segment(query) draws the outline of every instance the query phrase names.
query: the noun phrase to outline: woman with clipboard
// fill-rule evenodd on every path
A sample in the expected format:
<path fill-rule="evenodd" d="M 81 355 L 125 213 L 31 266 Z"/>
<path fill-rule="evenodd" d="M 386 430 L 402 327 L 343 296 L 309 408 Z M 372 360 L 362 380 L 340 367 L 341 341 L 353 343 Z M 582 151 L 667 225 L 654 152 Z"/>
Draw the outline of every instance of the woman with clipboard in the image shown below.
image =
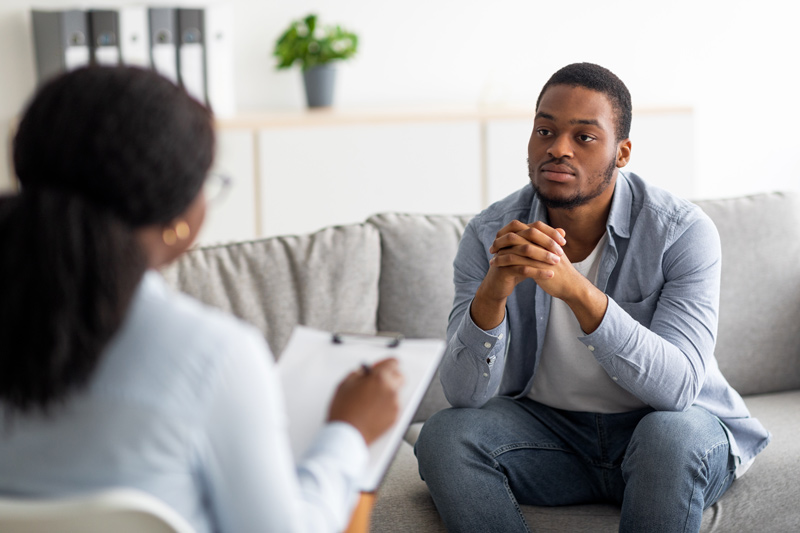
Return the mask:
<path fill-rule="evenodd" d="M 286 416 L 272 357 L 260 332 L 234 318 L 169 290 L 156 270 L 173 261 L 190 246 L 202 224 L 206 208 L 204 188 L 213 157 L 214 139 L 211 113 L 170 82 L 149 71 L 127 68 L 88 68 L 68 73 L 42 86 L 24 113 L 14 143 L 14 164 L 23 192 L 0 198 L 0 338 L 4 339 L 0 360 L 0 495 L 49 499 L 124 485 L 151 493 L 180 513 L 198 532 L 297 531 L 335 531 L 345 528 L 355 496 L 355 484 L 366 462 L 367 445 L 388 429 L 397 416 L 397 393 L 402 381 L 393 359 L 350 374 L 340 386 L 330 408 L 329 421 L 304 457 L 292 458 L 286 433 Z"/>

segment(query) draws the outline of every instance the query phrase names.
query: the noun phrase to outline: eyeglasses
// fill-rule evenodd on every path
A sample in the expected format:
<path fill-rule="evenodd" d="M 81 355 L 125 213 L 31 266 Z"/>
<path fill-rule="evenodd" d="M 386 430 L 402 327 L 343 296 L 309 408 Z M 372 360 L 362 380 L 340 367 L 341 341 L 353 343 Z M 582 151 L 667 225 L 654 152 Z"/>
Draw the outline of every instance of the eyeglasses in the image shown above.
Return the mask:
<path fill-rule="evenodd" d="M 208 205 L 218 205 L 225 199 L 233 181 L 229 176 L 218 173 L 209 173 L 204 183 L 203 188 L 204 196 Z"/>

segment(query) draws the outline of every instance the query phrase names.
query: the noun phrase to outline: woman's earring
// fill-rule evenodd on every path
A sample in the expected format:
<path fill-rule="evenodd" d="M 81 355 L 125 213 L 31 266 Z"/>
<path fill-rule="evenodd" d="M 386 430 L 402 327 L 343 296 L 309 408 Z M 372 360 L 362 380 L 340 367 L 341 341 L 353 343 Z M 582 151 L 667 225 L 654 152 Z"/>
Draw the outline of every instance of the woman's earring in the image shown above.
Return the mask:
<path fill-rule="evenodd" d="M 190 235 L 191 231 L 189 226 L 186 221 L 180 220 L 175 226 L 174 230 L 176 235 L 179 240 L 183 240 L 187 239 Z"/>
<path fill-rule="evenodd" d="M 162 231 L 162 240 L 166 245 L 171 246 L 175 244 L 180 240 L 184 240 L 190 236 L 191 230 L 187 222 L 181 220 L 175 224 L 174 228 L 167 228 Z"/>

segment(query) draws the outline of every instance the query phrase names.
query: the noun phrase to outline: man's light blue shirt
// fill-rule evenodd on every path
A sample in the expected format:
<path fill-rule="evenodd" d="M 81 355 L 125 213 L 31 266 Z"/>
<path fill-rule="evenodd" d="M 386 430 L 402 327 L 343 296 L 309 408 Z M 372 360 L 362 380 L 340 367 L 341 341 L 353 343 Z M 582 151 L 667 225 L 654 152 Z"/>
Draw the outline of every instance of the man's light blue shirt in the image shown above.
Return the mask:
<path fill-rule="evenodd" d="M 719 369 L 714 354 L 718 317 L 721 263 L 720 240 L 715 226 L 699 207 L 644 182 L 638 175 L 619 171 L 606 228 L 608 238 L 599 267 L 596 286 L 608 296 L 608 308 L 598 329 L 578 338 L 616 383 L 656 410 L 683 411 L 696 404 L 718 417 L 728 432 L 732 454 L 738 458 L 742 471 L 769 442 L 770 435 L 757 419 L 751 417 L 740 395 L 728 384 Z M 524 280 L 507 300 L 505 320 L 493 330 L 483 331 L 473 323 L 468 309 L 489 268 L 489 249 L 499 230 L 515 219 L 527 223 L 548 220 L 546 209 L 529 185 L 480 213 L 467 225 L 454 263 L 455 299 L 448 328 L 448 346 L 441 370 L 441 379 L 447 399 L 454 407 L 479 407 L 496 394 L 520 398 L 528 395 L 542 350 L 552 298 L 532 280 Z"/>

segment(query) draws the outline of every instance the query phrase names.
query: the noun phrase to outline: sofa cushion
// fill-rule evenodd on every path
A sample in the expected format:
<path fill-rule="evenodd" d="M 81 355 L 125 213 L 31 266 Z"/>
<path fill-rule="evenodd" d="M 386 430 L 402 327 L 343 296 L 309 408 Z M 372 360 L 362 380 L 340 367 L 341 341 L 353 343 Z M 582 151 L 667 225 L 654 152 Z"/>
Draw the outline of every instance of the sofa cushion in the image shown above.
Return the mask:
<path fill-rule="evenodd" d="M 453 272 L 453 262 L 461 236 L 467 223 L 473 216 L 465 216 L 394 214 L 382 214 L 371 217 L 367 222 L 379 230 L 381 239 L 381 256 L 380 295 L 377 322 L 380 331 L 397 331 L 410 338 L 432 338 L 445 339 L 448 318 L 454 297 Z M 436 411 L 449 406 L 442 389 L 437 372 L 414 418 L 414 422 L 425 420 Z"/>
<path fill-rule="evenodd" d="M 279 355 L 284 348 L 295 325 L 301 324 L 329 331 L 375 332 L 378 301 L 378 285 L 380 262 L 380 242 L 377 228 L 366 223 L 324 229 L 309 235 L 276 237 L 248 242 L 202 248 L 189 251 L 163 273 L 167 281 L 180 290 L 208 304 L 228 311 L 259 328 L 264 334 L 274 354 Z"/>
<path fill-rule="evenodd" d="M 393 461 L 378 491 L 370 522 L 370 532 L 375 533 L 418 533 L 447 533 L 439 516 L 426 485 L 419 477 L 417 462 L 412 445 L 402 441 Z"/>
<path fill-rule="evenodd" d="M 773 439 L 742 478 L 738 479 L 720 500 L 704 512 L 701 533 L 711 533 L 737 531 L 795 531 L 800 523 L 800 508 L 797 504 L 798 494 L 797 481 L 800 477 L 800 438 L 800 422 L 792 405 L 800 405 L 800 391 L 786 392 L 747 397 L 746 402 L 753 415 L 760 419 L 773 434 Z M 406 437 L 408 442 L 403 442 L 379 490 L 372 521 L 372 531 L 384 533 L 415 531 L 446 532 L 425 484 L 420 480 L 413 445 L 419 432 L 419 425 L 413 425 Z M 617 532 L 619 525 L 619 506 L 594 504 L 557 507 L 520 506 L 523 513 L 533 532 Z"/>
<path fill-rule="evenodd" d="M 456 216 L 393 214 L 382 214 L 371 217 L 367 222 L 378 228 L 381 238 L 381 261 L 380 298 L 378 312 L 378 329 L 385 331 L 398 331 L 411 338 L 445 338 L 448 318 L 454 297 L 453 274 L 453 261 L 464 229 L 471 216 Z"/>
<path fill-rule="evenodd" d="M 753 465 L 742 478 L 736 480 L 724 497 L 715 506 L 715 531 L 770 531 L 780 532 L 797 531 L 800 524 L 800 490 L 797 483 L 800 478 L 800 419 L 797 415 L 800 404 L 800 390 L 746 397 L 745 401 L 753 416 L 759 419 L 773 435 L 770 443 L 756 459 Z"/>
<path fill-rule="evenodd" d="M 800 388 L 800 195 L 776 193 L 697 203 L 713 220 L 719 230 L 722 247 L 722 283 L 720 301 L 719 331 L 716 349 L 716 356 L 723 374 L 740 394 L 756 394 Z"/>

